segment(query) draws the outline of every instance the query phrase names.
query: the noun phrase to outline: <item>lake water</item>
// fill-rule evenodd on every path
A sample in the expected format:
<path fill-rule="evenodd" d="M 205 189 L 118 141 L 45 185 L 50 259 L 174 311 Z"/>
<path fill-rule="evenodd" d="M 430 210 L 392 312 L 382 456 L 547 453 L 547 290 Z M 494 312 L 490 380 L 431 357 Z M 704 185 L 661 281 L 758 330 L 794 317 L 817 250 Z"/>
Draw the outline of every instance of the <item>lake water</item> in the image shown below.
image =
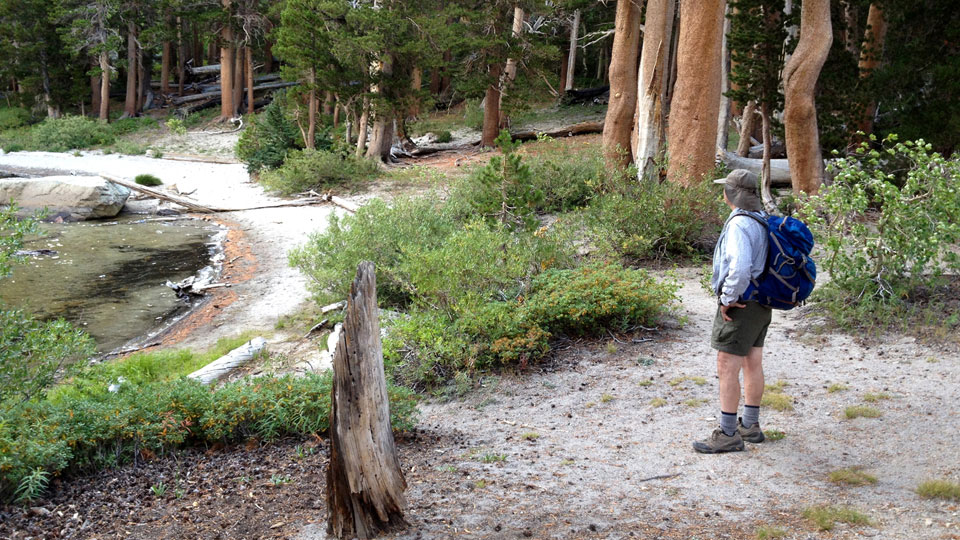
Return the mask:
<path fill-rule="evenodd" d="M 25 241 L 24 250 L 51 250 L 56 253 L 29 257 L 21 263 L 14 265 L 13 275 L 0 281 L 0 298 L 6 306 L 23 308 L 42 318 L 64 317 L 89 333 L 97 341 L 99 351 L 107 352 L 123 346 L 132 339 L 158 331 L 190 308 L 189 303 L 179 299 L 165 283 L 180 281 L 211 265 L 219 244 L 217 236 L 224 234 L 220 228 L 205 221 L 188 219 L 161 221 L 128 215 L 115 221 L 60 224 L 42 224 L 43 236 Z"/>

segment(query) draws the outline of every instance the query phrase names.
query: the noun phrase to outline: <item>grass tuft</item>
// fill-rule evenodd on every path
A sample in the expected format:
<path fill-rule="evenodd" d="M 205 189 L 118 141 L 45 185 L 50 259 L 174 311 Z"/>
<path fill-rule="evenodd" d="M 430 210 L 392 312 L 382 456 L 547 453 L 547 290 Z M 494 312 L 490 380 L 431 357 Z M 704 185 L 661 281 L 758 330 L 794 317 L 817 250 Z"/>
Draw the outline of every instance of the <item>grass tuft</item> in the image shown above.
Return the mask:
<path fill-rule="evenodd" d="M 927 480 L 918 485 L 915 492 L 922 497 L 927 498 L 933 498 L 951 500 L 960 500 L 960 483 L 942 479 L 935 480 Z"/>
<path fill-rule="evenodd" d="M 768 391 L 763 394 L 761 402 L 761 406 L 765 407 L 769 407 L 775 410 L 783 412 L 794 410 L 793 403 L 793 398 L 789 395 L 774 391 Z"/>
<path fill-rule="evenodd" d="M 847 419 L 854 419 L 859 417 L 870 418 L 876 418 L 882 416 L 882 412 L 876 408 L 860 405 L 847 407 L 844 412 Z"/>
<path fill-rule="evenodd" d="M 874 403 L 878 402 L 882 400 L 888 400 L 893 398 L 890 394 L 883 392 L 877 393 L 868 393 L 864 394 L 863 399 L 866 402 L 870 403 Z"/>
<path fill-rule="evenodd" d="M 849 467 L 829 472 L 829 480 L 836 484 L 843 484 L 857 486 L 877 483 L 876 477 L 863 471 L 861 467 Z"/>
<path fill-rule="evenodd" d="M 658 408 L 666 405 L 668 403 L 667 402 L 664 398 L 658 397 L 656 398 L 655 398 L 650 401 L 650 405 L 655 408 Z"/>
<path fill-rule="evenodd" d="M 157 177 L 153 175 L 149 174 L 141 174 L 136 176 L 134 180 L 137 184 L 147 186 L 157 186 L 162 185 L 163 182 Z"/>
<path fill-rule="evenodd" d="M 803 516 L 813 522 L 820 531 L 831 531 L 837 522 L 847 523 L 853 525 L 868 525 L 872 523 L 867 515 L 853 508 L 849 507 L 834 505 L 826 505 L 808 508 L 803 512 Z"/>
<path fill-rule="evenodd" d="M 835 383 L 830 385 L 827 389 L 828 393 L 836 393 L 848 390 L 848 386 L 842 383 Z"/>
<path fill-rule="evenodd" d="M 784 439 L 787 435 L 782 430 L 774 429 L 769 430 L 765 430 L 764 433 L 765 436 L 768 441 L 776 441 Z"/>
<path fill-rule="evenodd" d="M 757 540 L 770 540 L 774 539 L 785 538 L 788 534 L 786 530 L 780 527 L 763 525 L 765 526 L 759 526 L 755 534 Z"/>

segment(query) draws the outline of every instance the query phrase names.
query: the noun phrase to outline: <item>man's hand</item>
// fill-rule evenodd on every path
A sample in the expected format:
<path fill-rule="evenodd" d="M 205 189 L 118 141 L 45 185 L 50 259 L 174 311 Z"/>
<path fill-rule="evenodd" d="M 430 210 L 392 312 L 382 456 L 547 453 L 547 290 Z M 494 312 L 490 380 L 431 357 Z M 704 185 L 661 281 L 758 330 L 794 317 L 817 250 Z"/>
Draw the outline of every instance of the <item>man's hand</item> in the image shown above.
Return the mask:
<path fill-rule="evenodd" d="M 731 321 L 733 320 L 727 313 L 729 309 L 734 308 L 744 308 L 746 304 L 740 303 L 732 303 L 728 305 L 721 305 L 720 309 L 722 318 L 726 321 Z"/>

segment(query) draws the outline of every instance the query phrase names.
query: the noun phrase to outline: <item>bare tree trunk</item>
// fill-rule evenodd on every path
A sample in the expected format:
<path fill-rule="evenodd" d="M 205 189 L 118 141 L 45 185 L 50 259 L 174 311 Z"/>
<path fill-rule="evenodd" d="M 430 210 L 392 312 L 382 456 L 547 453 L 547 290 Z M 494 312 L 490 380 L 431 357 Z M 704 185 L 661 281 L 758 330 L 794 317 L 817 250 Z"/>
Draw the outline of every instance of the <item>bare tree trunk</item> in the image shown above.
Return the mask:
<path fill-rule="evenodd" d="M 364 95 L 362 103 L 362 110 L 360 118 L 357 125 L 357 138 L 356 155 L 359 157 L 364 155 L 366 145 L 369 117 L 370 101 L 369 96 Z"/>
<path fill-rule="evenodd" d="M 100 52 L 99 62 L 101 73 L 100 79 L 101 85 L 100 90 L 99 113 L 99 119 L 104 122 L 109 122 L 110 88 L 110 75 L 109 52 L 105 50 Z"/>
<path fill-rule="evenodd" d="M 756 102 L 752 100 L 747 103 L 744 109 L 741 119 L 741 127 L 737 151 L 737 155 L 744 157 L 748 156 L 750 147 L 752 146 L 751 138 L 756 129 L 757 119 Z"/>
<path fill-rule="evenodd" d="M 772 213 L 776 210 L 776 204 L 772 195 L 771 186 L 772 182 L 771 171 L 771 147 L 772 143 L 770 127 L 770 117 L 769 106 L 765 101 L 761 106 L 763 149 L 763 154 L 761 174 L 761 197 L 765 208 L 767 212 Z"/>
<path fill-rule="evenodd" d="M 874 2 L 870 4 L 867 21 L 867 28 L 862 46 L 860 50 L 860 56 L 858 65 L 860 80 L 866 79 L 880 65 L 884 45 L 887 26 L 883 10 L 877 3 Z M 875 100 L 871 100 L 865 107 L 856 128 L 866 134 L 872 134 L 877 105 Z"/>
<path fill-rule="evenodd" d="M 221 121 L 226 121 L 232 118 L 236 115 L 237 107 L 234 101 L 233 83 L 234 77 L 233 33 L 230 24 L 225 24 L 221 32 L 220 68 L 221 74 Z M 224 9 L 229 12 L 231 8 L 231 0 L 222 0 Z"/>
<path fill-rule="evenodd" d="M 731 99 L 724 94 L 729 90 L 729 78 L 731 62 L 730 54 L 727 37 L 730 31 L 731 26 L 731 22 L 725 13 L 721 51 L 721 87 L 720 110 L 717 122 L 717 140 L 716 144 L 719 152 L 727 151 L 731 113 Z M 729 6 L 726 11 L 729 13 Z"/>
<path fill-rule="evenodd" d="M 404 516 L 406 483 L 400 465 L 390 424 L 389 406 L 384 371 L 374 268 L 372 262 L 361 262 L 350 290 L 343 329 L 334 353 L 330 424 L 330 459 L 327 469 L 328 533 L 338 538 L 373 538 L 381 534 L 401 529 L 407 525 Z"/>
<path fill-rule="evenodd" d="M 333 112 L 333 95 L 332 91 L 326 91 L 324 98 L 323 105 L 323 115 L 331 115 Z"/>
<path fill-rule="evenodd" d="M 368 146 L 366 156 L 368 158 L 376 158 L 381 161 L 387 161 L 390 157 L 390 150 L 392 145 L 394 134 L 394 116 L 392 112 L 378 112 L 375 118 L 370 143 Z M 382 67 L 383 81 L 379 91 L 383 93 L 386 89 L 381 87 L 386 84 L 393 84 L 392 78 L 393 70 L 393 58 L 389 55 L 385 55 Z"/>
<path fill-rule="evenodd" d="M 308 126 L 305 143 L 306 148 L 311 149 L 315 149 L 315 140 L 318 105 L 317 92 L 315 86 L 316 80 L 315 69 L 311 67 L 308 79 L 310 86 L 310 90 L 308 94 Z"/>
<path fill-rule="evenodd" d="M 264 72 L 269 74 L 273 72 L 273 54 L 272 49 L 273 43 L 268 39 L 265 44 L 265 49 Z"/>
<path fill-rule="evenodd" d="M 184 90 L 187 56 L 188 52 L 188 46 L 185 35 L 186 27 L 186 22 L 178 17 L 177 20 L 177 41 L 178 45 L 177 64 L 177 76 L 178 96 L 183 96 Z"/>
<path fill-rule="evenodd" d="M 491 81 L 486 90 L 484 101 L 484 110 L 482 131 L 481 146 L 486 147 L 492 147 L 499 131 L 499 104 L 500 98 L 499 81 L 501 73 L 501 67 L 498 63 L 490 64 L 490 77 Z"/>
<path fill-rule="evenodd" d="M 562 54 L 560 73 L 559 80 L 559 87 L 561 95 L 565 94 L 566 89 L 565 89 L 567 77 L 568 64 L 569 54 L 569 50 L 564 50 Z"/>
<path fill-rule="evenodd" d="M 498 123 L 499 127 L 504 128 L 509 127 L 509 119 L 504 112 L 503 103 L 503 96 L 516 77 L 517 73 L 517 62 L 515 58 L 508 58 L 506 64 L 504 72 L 503 81 L 501 85 L 498 108 L 499 110 L 499 118 Z M 516 39 L 521 35 L 523 28 L 523 23 L 525 15 L 523 9 L 517 5 L 514 9 L 512 28 L 512 36 Z"/>
<path fill-rule="evenodd" d="M 149 51 L 145 52 L 142 47 L 138 47 L 138 82 L 137 105 L 137 115 L 141 114 L 148 105 L 148 101 L 151 99 L 152 91 L 150 77 L 153 67 L 153 59 Z"/>
<path fill-rule="evenodd" d="M 412 72 L 411 81 L 411 89 L 415 96 L 407 115 L 411 117 L 417 117 L 420 113 L 420 104 L 419 93 L 422 87 L 422 70 L 418 67 L 414 67 Z"/>
<path fill-rule="evenodd" d="M 638 73 L 638 94 L 637 145 L 634 158 L 637 164 L 639 180 L 652 179 L 655 173 L 655 163 L 663 147 L 665 128 L 665 102 L 667 90 L 669 59 L 672 39 L 676 0 L 647 0 L 643 44 Z"/>
<path fill-rule="evenodd" d="M 610 66 L 609 89 L 609 102 L 606 114 L 602 139 L 602 146 L 607 163 L 620 167 L 626 167 L 633 161 L 631 149 L 631 134 L 633 130 L 633 119 L 637 106 L 638 78 L 637 59 L 639 48 L 641 11 L 639 5 L 632 0 L 618 0 L 615 19 L 615 31 Z"/>
<path fill-rule="evenodd" d="M 859 25 L 857 9 L 851 0 L 841 2 L 844 8 L 845 28 L 842 37 L 845 49 L 853 56 L 859 56 L 857 37 L 859 34 Z"/>
<path fill-rule="evenodd" d="M 244 85 L 245 77 L 244 70 L 245 64 L 244 57 L 245 48 L 239 44 L 234 49 L 234 56 L 235 64 L 234 68 L 233 97 L 236 115 L 241 115 L 244 90 Z"/>
<path fill-rule="evenodd" d="M 671 156 L 668 171 L 668 180 L 686 185 L 690 185 L 701 181 L 714 167 L 716 152 L 716 120 L 719 113 L 720 97 L 720 56 L 725 4 L 725 0 L 681 0 L 681 19 L 678 49 L 678 72 L 675 92 L 671 108 L 668 138 Z"/>
<path fill-rule="evenodd" d="M 137 108 L 137 64 L 136 27 L 134 21 L 130 20 L 127 26 L 127 63 L 126 92 L 123 117 L 135 117 Z"/>
<path fill-rule="evenodd" d="M 572 90 L 574 86 L 574 80 L 576 56 L 576 52 L 578 40 L 578 33 L 580 22 L 580 10 L 576 8 L 570 30 L 570 42 L 567 59 L 568 63 L 567 67 L 566 78 L 564 82 L 564 92 Z"/>
<path fill-rule="evenodd" d="M 815 194 L 822 183 L 824 172 L 819 140 L 814 93 L 819 75 L 830 49 L 832 38 L 829 0 L 806 0 L 802 3 L 800 38 L 791 62 L 785 67 L 784 74 L 785 100 L 784 117 L 786 146 L 790 167 L 794 193 Z"/>
<path fill-rule="evenodd" d="M 793 42 L 797 40 L 798 29 L 796 25 L 792 24 L 787 28 L 787 36 L 784 43 L 784 66 L 788 63 L 793 53 L 788 51 L 787 46 L 788 42 Z M 786 18 L 792 15 L 794 9 L 793 0 L 785 0 L 783 14 Z"/>
<path fill-rule="evenodd" d="M 332 119 L 334 128 L 339 127 L 339 124 L 343 107 L 341 106 L 338 94 L 334 94 L 333 118 Z"/>
<path fill-rule="evenodd" d="M 245 49 L 245 67 L 247 98 L 247 111 L 249 114 L 253 114 L 255 110 L 254 89 L 254 74 L 252 52 L 252 48 L 248 45 Z"/>
<path fill-rule="evenodd" d="M 441 85 L 440 94 L 444 94 L 451 86 L 451 80 L 450 71 L 448 67 L 452 61 L 452 52 L 449 50 L 445 50 L 443 54 L 443 63 L 444 67 L 442 68 Z"/>
<path fill-rule="evenodd" d="M 90 110 L 92 115 L 98 114 L 100 107 L 100 75 L 91 75 L 90 79 L 91 95 L 91 106 Z"/>

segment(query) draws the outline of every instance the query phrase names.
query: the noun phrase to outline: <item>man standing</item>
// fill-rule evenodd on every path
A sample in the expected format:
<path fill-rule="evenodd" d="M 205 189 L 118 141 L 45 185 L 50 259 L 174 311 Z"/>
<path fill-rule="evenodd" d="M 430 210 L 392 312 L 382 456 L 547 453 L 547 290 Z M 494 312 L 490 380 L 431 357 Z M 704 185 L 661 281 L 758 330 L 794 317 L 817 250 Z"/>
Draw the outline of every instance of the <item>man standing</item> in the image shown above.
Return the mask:
<path fill-rule="evenodd" d="M 764 388 L 762 361 L 763 345 L 773 310 L 754 301 L 743 301 L 742 296 L 752 280 L 757 278 L 764 270 L 768 251 L 767 230 L 762 222 L 767 217 L 757 192 L 758 177 L 753 173 L 739 168 L 715 183 L 724 184 L 723 198 L 732 211 L 725 224 L 714 253 L 711 285 L 718 298 L 718 305 L 711 336 L 711 346 L 718 351 L 717 362 L 721 416 L 720 426 L 706 440 L 693 442 L 694 450 L 701 453 L 718 453 L 744 450 L 744 441 L 758 443 L 765 439 L 759 424 L 759 409 Z M 737 414 L 740 397 L 739 377 L 743 370 L 745 407 L 743 415 L 738 421 Z"/>

